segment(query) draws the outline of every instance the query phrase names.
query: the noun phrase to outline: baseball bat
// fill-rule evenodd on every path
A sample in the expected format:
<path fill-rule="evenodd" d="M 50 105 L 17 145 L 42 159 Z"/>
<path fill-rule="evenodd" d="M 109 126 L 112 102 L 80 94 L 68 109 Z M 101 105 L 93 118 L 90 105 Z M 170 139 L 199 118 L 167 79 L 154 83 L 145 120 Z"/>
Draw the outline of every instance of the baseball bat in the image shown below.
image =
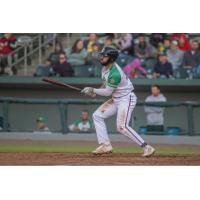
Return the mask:
<path fill-rule="evenodd" d="M 79 91 L 81 91 L 81 89 L 77 87 L 73 86 L 69 84 L 68 84 L 55 80 L 45 77 L 41 79 L 43 80 L 42 81 L 55 85 L 56 85 L 69 88 Z"/>

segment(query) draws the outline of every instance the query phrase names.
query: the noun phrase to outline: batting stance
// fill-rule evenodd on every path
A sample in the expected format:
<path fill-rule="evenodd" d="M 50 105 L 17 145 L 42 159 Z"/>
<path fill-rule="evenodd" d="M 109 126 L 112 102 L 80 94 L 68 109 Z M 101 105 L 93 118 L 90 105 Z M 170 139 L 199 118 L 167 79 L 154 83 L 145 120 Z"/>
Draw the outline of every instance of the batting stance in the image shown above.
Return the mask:
<path fill-rule="evenodd" d="M 85 87 L 81 92 L 92 97 L 97 95 L 104 96 L 112 96 L 112 98 L 107 101 L 103 104 L 94 112 L 93 117 L 95 127 L 98 141 L 100 145 L 97 149 L 92 152 L 95 154 L 100 154 L 111 153 L 113 149 L 109 139 L 107 129 L 104 120 L 105 119 L 117 114 L 117 118 L 116 122 L 118 131 L 128 137 L 135 142 L 144 149 L 143 157 L 151 156 L 155 152 L 154 148 L 146 143 L 137 132 L 136 132 L 129 126 L 129 122 L 131 117 L 132 112 L 136 104 L 137 98 L 133 91 L 135 90 L 131 82 L 127 77 L 119 66 L 115 62 L 118 56 L 118 51 L 110 47 L 105 47 L 100 53 L 100 61 L 103 66 L 102 71 L 102 75 L 103 83 L 102 87 L 98 89 L 90 87 Z"/>

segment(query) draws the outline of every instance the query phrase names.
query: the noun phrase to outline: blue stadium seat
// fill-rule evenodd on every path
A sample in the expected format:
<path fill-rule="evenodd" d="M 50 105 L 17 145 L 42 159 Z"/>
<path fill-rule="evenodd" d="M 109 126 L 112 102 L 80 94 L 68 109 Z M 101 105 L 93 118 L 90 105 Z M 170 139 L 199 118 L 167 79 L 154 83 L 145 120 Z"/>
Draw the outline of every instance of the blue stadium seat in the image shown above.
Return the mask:
<path fill-rule="evenodd" d="M 4 117 L 0 116 L 0 132 L 3 127 L 3 118 Z"/>
<path fill-rule="evenodd" d="M 73 66 L 74 74 L 75 77 L 93 77 L 94 75 L 94 66 L 92 65 L 83 65 L 79 66 Z"/>
<path fill-rule="evenodd" d="M 39 65 L 36 70 L 35 76 L 41 77 L 44 76 L 49 76 L 51 74 L 50 67 L 45 66 L 43 65 Z"/>
<path fill-rule="evenodd" d="M 119 66 L 123 68 L 124 67 L 133 60 L 133 57 L 129 55 L 125 54 L 119 54 L 119 56 L 116 61 Z"/>
<path fill-rule="evenodd" d="M 144 63 L 144 67 L 145 67 L 147 71 L 151 71 L 151 74 L 153 72 L 154 68 L 155 64 L 156 66 L 157 60 L 158 59 L 152 58 L 145 60 Z"/>
<path fill-rule="evenodd" d="M 192 79 L 194 74 L 194 73 L 192 69 L 188 69 L 186 68 L 180 67 L 179 72 L 181 80 L 182 79 L 186 79 L 190 78 L 191 73 L 192 75 Z"/>
<path fill-rule="evenodd" d="M 98 65 L 95 65 L 95 70 L 94 68 L 95 72 L 95 77 L 101 77 L 102 66 Z"/>
<path fill-rule="evenodd" d="M 168 135 L 180 135 L 181 132 L 181 128 L 179 127 L 167 127 L 166 132 Z"/>
<path fill-rule="evenodd" d="M 147 127 L 141 126 L 143 127 L 139 127 L 139 131 L 138 129 L 139 134 L 141 134 L 146 135 L 147 133 Z"/>

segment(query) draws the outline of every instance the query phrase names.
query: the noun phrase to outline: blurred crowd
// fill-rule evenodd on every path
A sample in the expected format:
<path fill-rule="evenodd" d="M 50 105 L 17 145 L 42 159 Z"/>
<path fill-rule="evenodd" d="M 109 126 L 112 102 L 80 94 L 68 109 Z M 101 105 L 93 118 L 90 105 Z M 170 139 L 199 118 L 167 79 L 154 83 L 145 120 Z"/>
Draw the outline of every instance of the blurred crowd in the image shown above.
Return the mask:
<path fill-rule="evenodd" d="M 55 51 L 51 53 L 47 59 L 46 66 L 49 67 L 50 71 L 49 75 L 66 76 L 87 76 L 87 70 L 88 72 L 88 76 L 100 76 L 101 66 L 98 60 L 98 53 L 103 47 L 108 46 L 118 49 L 120 53 L 117 63 L 121 66 L 128 77 L 133 78 L 178 78 L 182 78 L 191 79 L 200 77 L 200 54 L 199 41 L 196 39 L 190 39 L 188 34 L 182 33 L 164 34 L 160 33 L 146 34 L 132 34 L 128 33 L 118 34 L 114 34 L 110 33 L 106 34 L 99 34 L 91 33 L 85 38 L 76 40 L 72 47 L 64 49 L 63 48 L 61 43 L 57 42 L 55 47 Z M 100 74 L 95 74 L 96 70 Z M 89 73 L 93 70 L 94 73 Z"/>
<path fill-rule="evenodd" d="M 78 38 L 71 47 L 64 48 L 62 43 L 58 39 L 55 44 L 52 52 L 47 56 L 46 61 L 43 65 L 39 65 L 36 70 L 35 76 L 57 76 L 96 77 L 100 76 L 101 72 L 101 66 L 98 60 L 98 53 L 103 47 L 108 46 L 118 49 L 120 54 L 116 62 L 121 66 L 129 78 L 172 78 L 170 79 L 178 78 L 191 79 L 200 77 L 200 55 L 199 38 L 191 37 L 191 35 L 184 33 L 176 33 L 166 34 L 162 33 L 142 34 L 138 34 L 124 33 L 120 34 L 112 33 L 99 34 L 91 33 L 86 36 Z M 16 47 L 16 37 L 10 33 L 0 34 L 0 74 L 4 74 L 6 67 L 13 58 L 11 55 L 9 60 L 8 58 Z M 12 67 L 13 74 L 16 74 L 16 68 Z"/>

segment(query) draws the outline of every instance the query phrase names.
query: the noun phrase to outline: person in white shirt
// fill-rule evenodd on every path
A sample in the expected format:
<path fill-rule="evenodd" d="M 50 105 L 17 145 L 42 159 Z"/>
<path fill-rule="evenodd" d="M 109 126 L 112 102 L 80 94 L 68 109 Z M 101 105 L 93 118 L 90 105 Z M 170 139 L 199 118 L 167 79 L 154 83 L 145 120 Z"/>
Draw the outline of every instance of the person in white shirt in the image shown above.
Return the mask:
<path fill-rule="evenodd" d="M 164 109 L 163 107 L 145 106 L 144 110 L 146 114 L 147 122 L 147 130 L 150 131 L 163 131 L 164 129 Z M 146 98 L 145 102 L 166 102 L 166 98 L 160 91 L 160 87 L 157 85 L 153 85 L 151 88 L 151 95 Z"/>
<path fill-rule="evenodd" d="M 179 67 L 180 68 L 183 61 L 184 52 L 180 50 L 179 50 L 178 46 L 178 42 L 174 40 L 174 42 L 173 40 L 170 46 L 170 48 L 167 52 L 167 56 L 168 60 L 172 65 L 173 70 L 175 73 L 175 75 L 178 69 L 179 71 Z"/>

